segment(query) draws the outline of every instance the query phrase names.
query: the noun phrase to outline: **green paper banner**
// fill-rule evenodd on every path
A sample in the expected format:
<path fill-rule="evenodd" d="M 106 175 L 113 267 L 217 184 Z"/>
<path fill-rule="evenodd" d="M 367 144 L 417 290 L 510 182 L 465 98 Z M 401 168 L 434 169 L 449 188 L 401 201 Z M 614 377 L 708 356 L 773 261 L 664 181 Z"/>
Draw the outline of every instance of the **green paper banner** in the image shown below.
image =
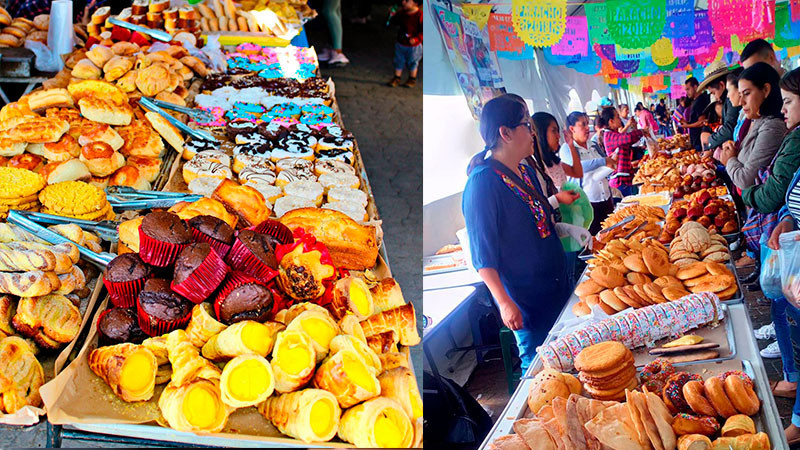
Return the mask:
<path fill-rule="evenodd" d="M 584 8 L 588 23 L 589 34 L 593 44 L 604 45 L 614 44 L 614 40 L 610 36 L 608 28 L 606 24 L 606 7 L 605 3 L 584 3 Z"/>
<path fill-rule="evenodd" d="M 607 0 L 606 5 L 606 21 L 610 35 L 616 44 L 626 49 L 643 49 L 649 47 L 661 37 L 666 21 L 666 0 Z"/>

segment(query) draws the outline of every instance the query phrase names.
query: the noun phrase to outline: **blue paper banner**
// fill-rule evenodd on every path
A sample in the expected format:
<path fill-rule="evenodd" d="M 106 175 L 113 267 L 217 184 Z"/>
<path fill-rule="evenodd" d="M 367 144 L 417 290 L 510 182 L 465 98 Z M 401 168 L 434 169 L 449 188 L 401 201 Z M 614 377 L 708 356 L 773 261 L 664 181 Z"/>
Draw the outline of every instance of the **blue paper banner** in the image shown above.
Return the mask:
<path fill-rule="evenodd" d="M 694 0 L 666 0 L 666 22 L 662 36 L 672 39 L 682 37 L 688 37 L 694 35 Z"/>
<path fill-rule="evenodd" d="M 673 40 L 673 51 L 676 56 L 688 56 L 705 53 L 710 49 L 714 42 L 712 29 L 707 10 L 696 10 L 694 17 L 694 35 L 687 37 L 680 37 Z"/>
<path fill-rule="evenodd" d="M 601 60 L 594 52 L 590 51 L 587 57 L 583 57 L 577 62 L 568 62 L 566 66 L 581 73 L 592 75 L 595 75 L 599 73 L 601 69 Z"/>

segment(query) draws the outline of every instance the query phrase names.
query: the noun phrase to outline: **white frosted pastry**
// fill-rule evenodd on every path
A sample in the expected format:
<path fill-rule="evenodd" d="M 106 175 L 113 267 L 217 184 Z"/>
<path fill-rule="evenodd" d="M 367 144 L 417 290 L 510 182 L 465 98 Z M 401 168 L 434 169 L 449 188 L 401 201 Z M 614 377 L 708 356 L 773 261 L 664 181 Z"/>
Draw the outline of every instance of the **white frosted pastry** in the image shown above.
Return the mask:
<path fill-rule="evenodd" d="M 260 184 L 273 185 L 276 179 L 276 175 L 274 171 L 269 168 L 269 164 L 254 164 L 256 165 L 247 166 L 239 172 L 238 176 L 241 184 L 248 185 Z"/>
<path fill-rule="evenodd" d="M 218 162 L 230 168 L 231 163 L 230 158 L 224 151 L 218 150 L 201 150 L 203 151 L 198 151 L 192 159 L 205 160 L 213 161 Z"/>
<path fill-rule="evenodd" d="M 318 176 L 327 173 L 342 173 L 355 176 L 356 172 L 353 166 L 345 162 L 332 159 L 319 159 L 314 162 L 314 173 Z"/>
<path fill-rule="evenodd" d="M 189 190 L 192 194 L 201 195 L 210 198 L 223 179 L 202 176 L 195 178 L 188 183 Z"/>
<path fill-rule="evenodd" d="M 193 180 L 198 177 L 204 177 L 219 178 L 220 180 L 233 178 L 233 176 L 230 168 L 222 163 L 211 160 L 194 158 L 183 165 L 183 177 L 187 185 Z"/>
<path fill-rule="evenodd" d="M 277 217 L 279 218 L 287 212 L 295 209 L 306 208 L 314 208 L 316 205 L 310 200 L 301 197 L 289 196 L 284 196 L 277 199 L 274 205 L 273 210 Z"/>
<path fill-rule="evenodd" d="M 313 202 L 316 207 L 321 206 L 323 199 L 323 192 L 324 190 L 321 184 L 315 181 L 307 180 L 297 180 L 285 185 L 283 188 L 285 195 L 299 197 L 307 199 Z"/>
<path fill-rule="evenodd" d="M 247 185 L 252 187 L 261 193 L 264 197 L 266 201 L 270 203 L 270 205 L 274 205 L 276 201 L 284 195 L 283 189 L 281 187 L 273 185 L 269 185 L 261 183 L 252 183 L 252 182 Z"/>
<path fill-rule="evenodd" d="M 332 186 L 327 193 L 327 201 L 330 202 L 344 201 L 359 205 L 366 208 L 368 201 L 367 194 L 363 191 L 359 189 L 354 189 L 349 187 L 337 186 Z"/>
<path fill-rule="evenodd" d="M 283 170 L 287 169 L 291 169 L 303 171 L 307 171 L 311 172 L 314 167 L 314 163 L 305 159 L 297 158 L 287 158 L 279 161 L 275 163 L 277 173 L 279 173 Z"/>
<path fill-rule="evenodd" d="M 321 208 L 335 210 L 344 213 L 354 220 L 360 222 L 368 221 L 368 217 L 365 208 L 358 204 L 347 201 L 326 202 Z"/>
<path fill-rule="evenodd" d="M 358 176 L 341 173 L 328 173 L 320 175 L 318 182 L 319 181 L 326 190 L 334 186 L 339 186 L 348 187 L 356 189 L 361 185 Z"/>

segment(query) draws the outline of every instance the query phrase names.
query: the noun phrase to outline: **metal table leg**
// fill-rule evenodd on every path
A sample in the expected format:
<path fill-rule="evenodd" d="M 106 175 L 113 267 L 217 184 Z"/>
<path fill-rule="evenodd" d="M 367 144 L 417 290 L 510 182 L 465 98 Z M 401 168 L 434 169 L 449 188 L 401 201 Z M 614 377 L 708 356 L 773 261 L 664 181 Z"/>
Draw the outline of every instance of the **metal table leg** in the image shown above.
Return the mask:
<path fill-rule="evenodd" d="M 47 442 L 46 444 L 47 448 L 61 448 L 62 444 L 62 429 L 63 429 L 61 425 L 53 425 L 48 420 L 47 425 Z"/>

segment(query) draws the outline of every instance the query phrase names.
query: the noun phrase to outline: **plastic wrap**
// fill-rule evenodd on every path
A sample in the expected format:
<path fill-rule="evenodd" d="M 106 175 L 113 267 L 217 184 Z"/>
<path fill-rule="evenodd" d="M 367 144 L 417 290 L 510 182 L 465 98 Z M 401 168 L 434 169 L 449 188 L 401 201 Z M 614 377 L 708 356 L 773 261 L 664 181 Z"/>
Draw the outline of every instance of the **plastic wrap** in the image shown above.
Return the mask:
<path fill-rule="evenodd" d="M 60 70 L 63 66 L 63 62 L 60 58 L 60 56 L 72 52 L 74 45 L 73 14 L 73 3 L 69 0 L 55 0 L 51 3 L 47 45 L 54 55 L 59 57 L 58 66 L 55 70 Z"/>
<path fill-rule="evenodd" d="M 773 250 L 767 246 L 768 235 L 764 234 L 760 240 L 760 255 L 761 263 L 760 276 L 759 280 L 762 291 L 767 298 L 774 299 L 779 298 L 783 296 L 781 282 L 781 272 L 778 251 Z"/>
<path fill-rule="evenodd" d="M 781 234 L 779 240 L 780 250 L 778 251 L 780 264 L 781 280 L 782 290 L 784 295 L 789 302 L 796 307 L 800 307 L 800 230 Z"/>

